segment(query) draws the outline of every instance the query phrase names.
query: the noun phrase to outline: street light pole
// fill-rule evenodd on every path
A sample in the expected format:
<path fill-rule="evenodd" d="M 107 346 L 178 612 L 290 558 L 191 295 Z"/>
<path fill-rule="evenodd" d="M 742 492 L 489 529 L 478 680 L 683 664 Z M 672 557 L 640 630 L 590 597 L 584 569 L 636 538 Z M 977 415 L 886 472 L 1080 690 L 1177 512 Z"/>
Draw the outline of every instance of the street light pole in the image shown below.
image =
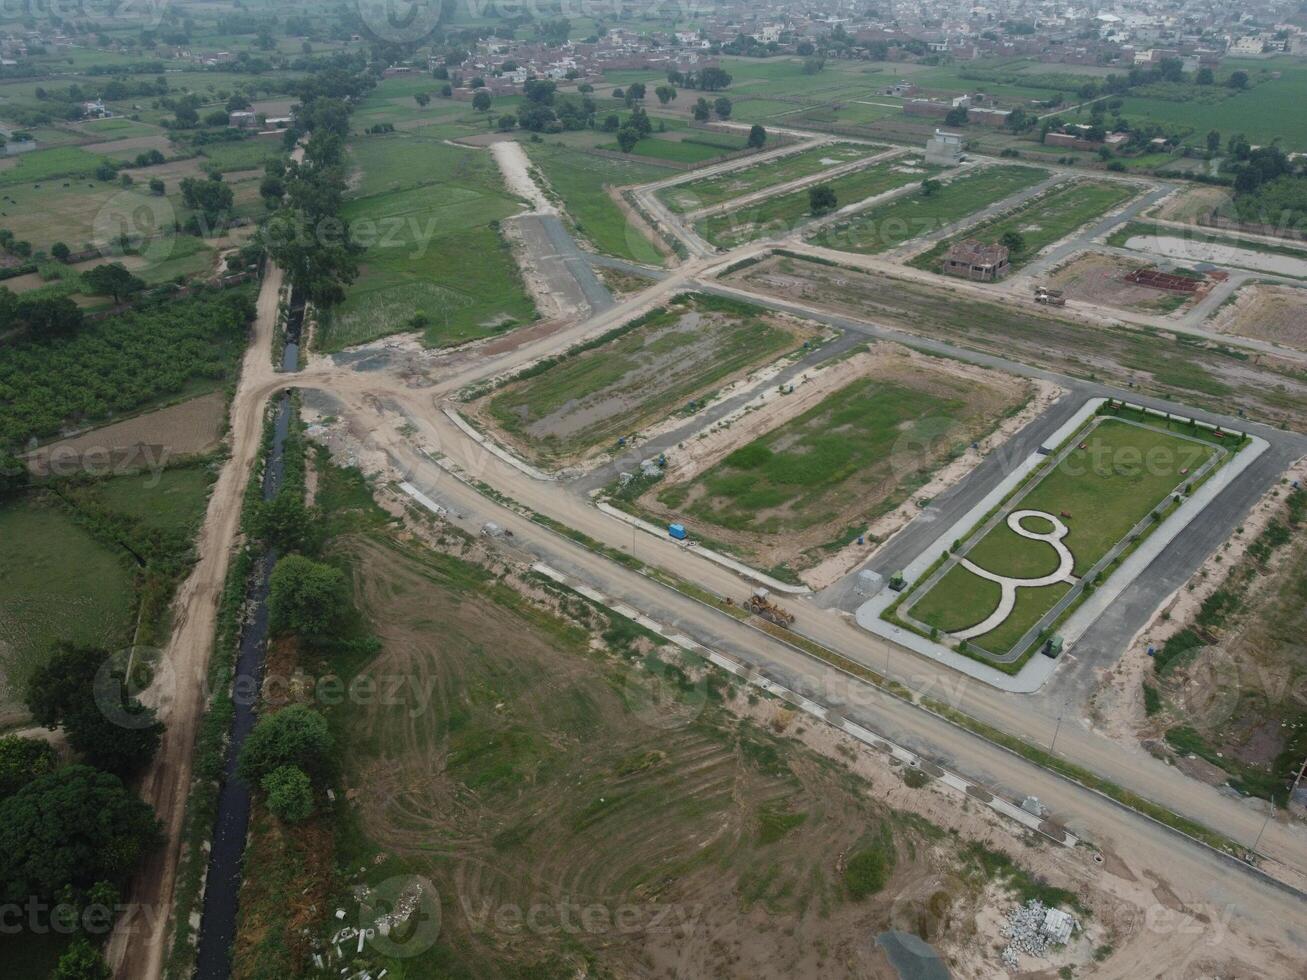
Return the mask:
<path fill-rule="evenodd" d="M 1058 714 L 1055 730 L 1052 742 L 1050 746 L 1050 752 L 1054 752 L 1058 735 L 1060 731 L 1060 727 L 1062 720 L 1062 715 Z"/>

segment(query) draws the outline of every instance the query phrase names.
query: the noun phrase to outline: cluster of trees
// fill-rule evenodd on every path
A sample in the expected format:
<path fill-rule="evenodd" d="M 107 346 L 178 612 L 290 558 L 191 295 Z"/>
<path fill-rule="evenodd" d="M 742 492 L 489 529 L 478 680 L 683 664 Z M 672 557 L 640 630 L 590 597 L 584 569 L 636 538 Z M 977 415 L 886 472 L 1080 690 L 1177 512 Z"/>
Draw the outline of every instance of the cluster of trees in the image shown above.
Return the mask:
<path fill-rule="evenodd" d="M 303 162 L 289 161 L 281 172 L 268 171 L 261 192 L 269 205 L 276 200 L 277 181 L 285 196 L 261 229 L 260 240 L 270 257 L 284 269 L 289 281 L 314 305 L 322 309 L 343 301 L 346 286 L 356 278 L 361 247 L 351 238 L 349 224 L 340 214 L 345 189 L 344 142 L 348 134 L 351 105 L 375 83 L 375 76 L 366 71 L 366 58 L 343 57 L 301 81 L 297 91 L 300 100 L 284 139 L 287 150 L 304 140 Z"/>
<path fill-rule="evenodd" d="M 683 72 L 672 70 L 667 73 L 667 80 L 671 85 L 694 90 L 699 90 L 711 92 L 718 91 L 728 88 L 733 80 L 731 75 L 723 69 L 716 67 L 708 67 L 697 71 Z"/>
<path fill-rule="evenodd" d="M 250 298 L 242 293 L 204 292 L 186 299 L 130 311 L 88 326 L 75 303 L 66 297 L 42 301 L 20 300 L 9 290 L 0 289 L 0 332 L 21 327 L 25 332 L 0 346 L 0 446 L 17 448 L 31 438 L 55 435 L 66 425 L 102 419 L 132 410 L 163 395 L 179 392 L 193 379 L 223 379 L 231 369 L 254 311 Z"/>
<path fill-rule="evenodd" d="M 524 99 L 519 108 L 515 122 L 527 131 L 552 133 L 590 128 L 595 125 L 595 103 L 588 94 L 560 95 L 556 90 L 556 83 L 550 80 L 528 79 L 523 86 Z M 501 117 L 500 124 L 504 129 L 505 118 Z"/>
<path fill-rule="evenodd" d="M 710 106 L 706 98 L 699 97 L 692 109 L 692 114 L 696 121 L 703 122 L 708 121 L 713 113 L 721 120 L 729 119 L 733 110 L 733 105 L 730 99 L 724 96 L 718 96 Z"/>
<path fill-rule="evenodd" d="M 156 754 L 163 728 L 151 710 L 126 691 L 121 670 L 102 649 L 59 644 L 31 677 L 24 698 L 35 720 L 53 730 L 62 725 L 70 745 L 81 757 L 76 764 L 61 766 L 55 750 L 45 741 L 17 736 L 0 737 L 0 900 L 21 905 L 33 900 L 59 907 L 69 923 L 86 930 L 93 923 L 101 940 L 119 911 L 120 893 L 143 858 L 162 841 L 161 825 L 151 808 L 128 790 L 123 781 L 141 771 Z M 53 973 L 62 980 L 108 980 L 109 972 L 94 944 L 80 930 Z"/>

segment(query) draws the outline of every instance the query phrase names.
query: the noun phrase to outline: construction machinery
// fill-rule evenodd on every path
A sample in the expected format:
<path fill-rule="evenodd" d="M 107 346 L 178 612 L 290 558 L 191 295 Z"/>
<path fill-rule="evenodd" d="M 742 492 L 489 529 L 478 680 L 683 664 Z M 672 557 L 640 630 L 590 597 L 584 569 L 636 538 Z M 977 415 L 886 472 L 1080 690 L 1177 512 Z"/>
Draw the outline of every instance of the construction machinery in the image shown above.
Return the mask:
<path fill-rule="evenodd" d="M 744 608 L 749 612 L 783 628 L 790 628 L 795 621 L 795 616 L 768 600 L 769 591 L 761 588 L 755 590 L 753 594 L 746 600 Z"/>
<path fill-rule="evenodd" d="M 1060 307 L 1066 305 L 1066 300 L 1061 289 L 1052 289 L 1042 286 L 1036 287 L 1034 299 L 1036 303 Z"/>

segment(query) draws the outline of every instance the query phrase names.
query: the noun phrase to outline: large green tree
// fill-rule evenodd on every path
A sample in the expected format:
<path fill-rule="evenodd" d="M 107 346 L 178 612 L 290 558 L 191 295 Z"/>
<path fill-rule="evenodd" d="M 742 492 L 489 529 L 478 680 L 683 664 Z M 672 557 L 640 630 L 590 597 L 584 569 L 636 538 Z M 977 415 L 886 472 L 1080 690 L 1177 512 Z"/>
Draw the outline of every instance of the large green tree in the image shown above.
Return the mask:
<path fill-rule="evenodd" d="M 269 610 L 274 631 L 293 632 L 312 637 L 325 635 L 338 623 L 347 603 L 346 579 L 339 570 L 300 555 L 291 554 L 280 559 L 274 569 L 270 581 Z"/>
<path fill-rule="evenodd" d="M 37 778 L 52 772 L 58 767 L 58 755 L 49 743 L 38 739 L 10 735 L 0 738 L 0 799 L 12 795 Z"/>
<path fill-rule="evenodd" d="M 330 771 L 334 741 L 324 716 L 307 705 L 296 704 L 262 717 L 247 737 L 242 747 L 238 763 L 238 774 L 249 784 L 262 786 L 265 779 L 282 767 L 293 766 L 311 776 L 321 777 Z"/>
<path fill-rule="evenodd" d="M 162 841 L 160 825 L 151 808 L 127 790 L 117 776 L 83 765 L 72 765 L 36 779 L 0 803 L 0 888 L 6 901 L 23 901 L 30 896 L 48 901 L 56 899 L 65 888 L 87 889 L 102 881 L 125 883 L 143 856 Z"/>

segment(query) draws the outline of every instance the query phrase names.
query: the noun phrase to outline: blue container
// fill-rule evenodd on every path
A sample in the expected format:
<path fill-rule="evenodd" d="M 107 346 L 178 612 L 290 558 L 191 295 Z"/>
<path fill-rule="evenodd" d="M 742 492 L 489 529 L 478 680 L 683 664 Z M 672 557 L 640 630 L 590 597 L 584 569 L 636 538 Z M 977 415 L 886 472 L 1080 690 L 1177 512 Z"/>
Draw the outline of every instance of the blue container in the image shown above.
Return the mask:
<path fill-rule="evenodd" d="M 687 533 L 683 525 L 677 523 L 669 524 L 668 531 L 669 535 L 674 539 L 679 540 L 683 540 L 687 538 Z"/>

